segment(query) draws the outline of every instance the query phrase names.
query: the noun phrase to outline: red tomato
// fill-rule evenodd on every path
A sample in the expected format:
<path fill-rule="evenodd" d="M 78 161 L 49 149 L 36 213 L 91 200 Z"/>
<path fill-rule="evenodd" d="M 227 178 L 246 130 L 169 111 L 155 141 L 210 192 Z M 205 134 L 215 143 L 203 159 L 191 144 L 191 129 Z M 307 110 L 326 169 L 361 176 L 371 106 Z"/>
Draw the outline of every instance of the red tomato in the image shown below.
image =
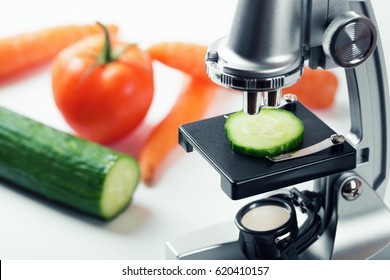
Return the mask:
<path fill-rule="evenodd" d="M 56 58 L 52 67 L 52 86 L 55 103 L 66 121 L 73 130 L 82 137 L 100 143 L 108 143 L 118 140 L 131 132 L 142 122 L 150 107 L 153 98 L 154 88 L 152 63 L 148 54 L 135 45 L 131 45 L 110 39 L 107 32 L 105 39 L 101 35 L 91 36 L 63 50 Z M 102 46 L 108 46 L 108 50 Z"/>

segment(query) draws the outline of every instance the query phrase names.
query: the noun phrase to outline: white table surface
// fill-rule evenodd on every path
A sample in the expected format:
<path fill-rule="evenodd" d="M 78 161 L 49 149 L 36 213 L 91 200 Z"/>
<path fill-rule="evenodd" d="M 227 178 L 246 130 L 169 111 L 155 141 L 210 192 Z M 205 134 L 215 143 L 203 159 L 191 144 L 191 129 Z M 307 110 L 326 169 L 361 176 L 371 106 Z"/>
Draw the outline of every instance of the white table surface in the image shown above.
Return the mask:
<path fill-rule="evenodd" d="M 186 154 L 179 146 L 165 162 L 159 182 L 154 188 L 148 188 L 141 183 L 136 191 L 133 202 L 126 211 L 113 221 L 106 223 L 57 207 L 0 183 L 0 259 L 165 259 L 164 247 L 165 241 L 185 233 L 232 219 L 241 206 L 254 198 L 232 201 L 220 188 L 220 176 L 197 152 Z M 37 0 L 33 1 L 11 0 L 2 2 L 0 10 L 0 37 L 56 25 L 94 22 L 113 23 L 120 26 L 120 37 L 131 42 L 138 42 L 143 46 L 162 41 L 185 41 L 206 44 L 228 33 L 236 2 L 232 0 L 211 0 L 183 1 L 179 0 L 107 1 L 53 1 Z M 64 131 L 71 132 L 54 105 L 50 84 L 49 64 L 22 78 L 0 84 L 0 105 Z M 156 65 L 155 81 L 156 85 L 155 98 L 148 115 L 141 127 L 127 141 L 142 139 L 159 120 L 168 112 L 182 84 L 182 74 L 160 65 Z M 315 112 L 337 131 L 347 131 L 349 121 L 344 109 L 348 106 L 345 85 L 342 80 L 335 105 L 331 109 Z M 387 29 L 390 22 L 388 11 L 389 1 L 373 0 L 387 60 L 390 61 L 390 33 Z M 222 92 L 208 112 L 208 117 L 241 109 L 241 96 Z"/>

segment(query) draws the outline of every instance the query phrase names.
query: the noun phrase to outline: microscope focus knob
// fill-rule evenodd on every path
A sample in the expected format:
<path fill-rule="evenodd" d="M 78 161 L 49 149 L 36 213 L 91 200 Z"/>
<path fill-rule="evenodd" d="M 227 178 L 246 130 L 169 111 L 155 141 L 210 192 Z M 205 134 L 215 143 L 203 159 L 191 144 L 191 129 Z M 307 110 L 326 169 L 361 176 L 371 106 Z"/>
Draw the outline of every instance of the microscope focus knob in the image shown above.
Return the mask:
<path fill-rule="evenodd" d="M 365 61 L 372 53 L 376 49 L 377 33 L 376 27 L 370 19 L 364 16 L 357 14 L 356 12 L 350 11 L 335 18 L 329 25 L 324 33 L 323 42 L 323 48 L 324 52 L 333 62 L 342 67 L 347 68 L 351 68 L 357 66 Z"/>

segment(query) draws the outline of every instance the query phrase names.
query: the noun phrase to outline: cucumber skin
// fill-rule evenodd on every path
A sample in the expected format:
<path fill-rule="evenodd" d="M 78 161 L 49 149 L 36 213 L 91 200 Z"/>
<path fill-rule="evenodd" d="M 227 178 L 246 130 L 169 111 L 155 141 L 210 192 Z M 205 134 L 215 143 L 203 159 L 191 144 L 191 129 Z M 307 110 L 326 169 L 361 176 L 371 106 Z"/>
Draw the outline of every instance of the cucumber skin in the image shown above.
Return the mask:
<path fill-rule="evenodd" d="M 296 148 L 301 144 L 303 140 L 304 134 L 302 133 L 296 137 L 292 139 L 287 143 L 283 146 L 278 146 L 273 148 L 258 150 L 254 148 L 238 145 L 231 140 L 232 137 L 229 136 L 229 132 L 227 128 L 227 124 L 224 125 L 225 133 L 227 137 L 228 143 L 232 150 L 240 154 L 255 157 L 260 157 L 273 156 L 281 154 L 292 150 Z M 267 108 L 264 110 L 283 110 L 278 108 Z M 304 128 L 302 121 L 300 121 L 300 125 L 302 128 L 303 133 Z M 240 111 L 236 113 L 244 113 Z"/>
<path fill-rule="evenodd" d="M 134 176 L 138 176 L 137 183 L 139 179 L 139 172 L 138 165 L 132 157 L 60 131 L 0 107 L 0 177 L 51 200 L 55 201 L 88 214 L 107 220 L 115 217 L 106 217 L 101 213 L 100 202 L 105 179 L 111 168 L 118 159 L 126 158 L 134 162 Z"/>

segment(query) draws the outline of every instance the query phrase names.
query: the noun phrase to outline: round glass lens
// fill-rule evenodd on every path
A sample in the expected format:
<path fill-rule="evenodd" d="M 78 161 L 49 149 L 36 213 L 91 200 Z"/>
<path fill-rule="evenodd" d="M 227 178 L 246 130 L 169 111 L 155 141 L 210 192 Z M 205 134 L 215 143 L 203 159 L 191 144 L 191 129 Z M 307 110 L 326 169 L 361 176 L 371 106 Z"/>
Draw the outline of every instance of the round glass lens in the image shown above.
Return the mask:
<path fill-rule="evenodd" d="M 250 210 L 244 214 L 241 220 L 241 224 L 245 227 L 250 230 L 257 231 L 267 231 L 272 230 L 278 228 L 286 223 L 290 218 L 290 213 L 288 209 L 275 205 L 263 205 L 258 207 L 257 207 Z"/>

